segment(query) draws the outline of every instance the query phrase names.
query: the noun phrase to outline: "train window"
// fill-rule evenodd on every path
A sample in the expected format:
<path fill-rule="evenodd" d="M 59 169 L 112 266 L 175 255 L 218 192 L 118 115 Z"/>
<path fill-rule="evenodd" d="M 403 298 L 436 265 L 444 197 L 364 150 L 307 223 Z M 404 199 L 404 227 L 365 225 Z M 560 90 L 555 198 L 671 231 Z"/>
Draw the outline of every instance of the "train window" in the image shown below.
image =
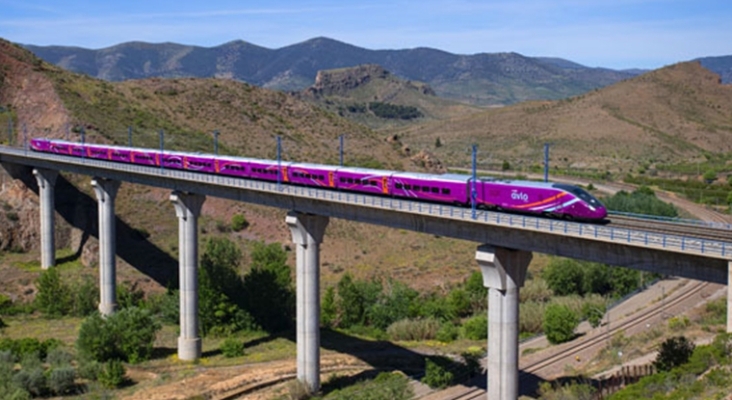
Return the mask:
<path fill-rule="evenodd" d="M 347 178 L 347 182 L 350 184 L 354 183 L 353 179 L 351 178 Z"/>
<path fill-rule="evenodd" d="M 339 178 L 340 183 L 345 183 L 346 181 L 346 179 L 342 177 Z"/>
<path fill-rule="evenodd" d="M 434 193 L 439 193 L 439 188 L 435 187 L 433 187 L 432 189 L 431 187 L 431 192 Z"/>
<path fill-rule="evenodd" d="M 431 188 L 430 190 L 430 187 L 424 186 L 423 188 L 422 186 L 422 191 L 425 192 L 430 192 Z"/>
<path fill-rule="evenodd" d="M 412 189 L 410 184 L 404 184 L 404 189 L 406 190 L 410 190 Z"/>
<path fill-rule="evenodd" d="M 442 194 L 445 195 L 450 195 L 450 189 L 446 188 L 442 188 L 441 191 Z"/>
<path fill-rule="evenodd" d="M 319 175 L 319 180 L 325 180 L 325 179 L 324 175 Z"/>
<path fill-rule="evenodd" d="M 395 183 L 395 188 L 398 189 L 402 189 L 403 187 L 404 186 L 400 183 Z"/>
<path fill-rule="evenodd" d="M 372 181 L 374 180 L 370 181 L 371 186 L 378 186 L 378 182 L 376 181 Z"/>

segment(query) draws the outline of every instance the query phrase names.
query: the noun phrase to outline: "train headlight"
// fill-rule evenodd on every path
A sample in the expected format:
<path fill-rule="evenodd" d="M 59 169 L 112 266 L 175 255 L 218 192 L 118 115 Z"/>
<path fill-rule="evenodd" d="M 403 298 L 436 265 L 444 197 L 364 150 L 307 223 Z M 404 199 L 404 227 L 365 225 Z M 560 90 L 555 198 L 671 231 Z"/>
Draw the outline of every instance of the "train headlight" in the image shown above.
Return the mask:
<path fill-rule="evenodd" d="M 588 205 L 589 209 L 594 212 L 595 210 L 596 212 L 596 208 L 594 206 L 590 205 Z"/>

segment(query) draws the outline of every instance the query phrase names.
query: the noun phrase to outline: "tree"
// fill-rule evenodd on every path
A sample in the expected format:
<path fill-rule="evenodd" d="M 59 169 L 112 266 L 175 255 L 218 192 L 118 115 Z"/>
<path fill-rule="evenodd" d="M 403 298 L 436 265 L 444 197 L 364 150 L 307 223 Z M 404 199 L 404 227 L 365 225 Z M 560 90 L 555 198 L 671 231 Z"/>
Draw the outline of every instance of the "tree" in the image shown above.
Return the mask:
<path fill-rule="evenodd" d="M 442 143 L 440 138 L 438 136 L 435 141 L 435 145 L 434 143 L 435 148 L 438 148 L 442 146 Z"/>
<path fill-rule="evenodd" d="M 274 243 L 266 245 L 257 241 L 251 254 L 252 262 L 251 271 L 245 276 L 242 291 L 245 297 L 245 308 L 254 318 L 257 324 L 269 331 L 278 331 L 290 326 L 294 317 L 295 299 L 290 271 L 290 267 L 286 264 L 287 256 L 280 244 Z"/>
<path fill-rule="evenodd" d="M 62 283 L 58 268 L 53 267 L 43 271 L 36 282 L 38 292 L 35 299 L 35 303 L 41 311 L 50 316 L 57 317 L 63 316 L 69 312 L 71 308 L 71 293 L 67 286 Z"/>
<path fill-rule="evenodd" d="M 695 345 L 682 335 L 669 338 L 662 343 L 656 359 L 653 363 L 656 368 L 660 371 L 669 371 L 688 362 L 694 350 Z"/>
<path fill-rule="evenodd" d="M 556 295 L 563 296 L 574 294 L 582 295 L 584 292 L 583 284 L 584 278 L 584 272 L 580 263 L 574 260 L 566 258 L 552 258 L 549 264 L 543 272 L 542 276 L 546 281 L 549 287 Z"/>
<path fill-rule="evenodd" d="M 511 169 L 511 166 L 509 162 L 510 161 L 504 160 L 502 164 L 502 171 L 507 171 Z"/>
<path fill-rule="evenodd" d="M 551 304 L 546 308 L 543 326 L 545 334 L 550 343 L 555 344 L 566 342 L 574 338 L 574 331 L 579 323 L 579 317 L 566 306 L 557 304 Z"/>
<path fill-rule="evenodd" d="M 335 297 L 335 289 L 332 285 L 326 289 L 326 291 L 322 301 L 321 310 L 321 325 L 328 327 L 333 327 L 337 322 L 337 307 Z"/>

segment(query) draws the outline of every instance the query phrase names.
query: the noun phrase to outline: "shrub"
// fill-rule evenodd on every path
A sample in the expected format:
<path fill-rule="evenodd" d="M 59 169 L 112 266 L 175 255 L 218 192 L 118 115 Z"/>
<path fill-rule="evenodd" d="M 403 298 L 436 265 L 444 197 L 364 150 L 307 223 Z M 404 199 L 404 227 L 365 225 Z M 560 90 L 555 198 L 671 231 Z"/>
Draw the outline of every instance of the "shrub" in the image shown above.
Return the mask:
<path fill-rule="evenodd" d="M 41 311 L 46 314 L 53 317 L 59 317 L 67 314 L 71 308 L 71 293 L 68 287 L 62 283 L 58 268 L 49 268 L 41 273 L 36 283 L 38 292 L 35 299 L 36 304 Z"/>
<path fill-rule="evenodd" d="M 486 316 L 482 315 L 478 315 L 466 320 L 462 327 L 462 336 L 467 339 L 474 340 L 483 340 L 487 339 L 488 321 Z"/>
<path fill-rule="evenodd" d="M 231 226 L 232 230 L 236 232 L 238 232 L 245 229 L 249 226 L 249 222 L 248 222 L 243 214 L 236 214 L 232 217 Z"/>
<path fill-rule="evenodd" d="M 427 319 L 405 319 L 392 323 L 387 329 L 387 333 L 392 340 L 430 340 L 435 338 L 440 327 L 439 321 L 431 318 Z"/>
<path fill-rule="evenodd" d="M 39 397 L 43 395 L 47 392 L 47 381 L 42 366 L 39 366 L 31 368 L 23 368 L 13 376 L 13 382 L 19 387 L 28 392 L 35 397 Z"/>
<path fill-rule="evenodd" d="M 75 385 L 74 381 L 76 374 L 74 368 L 69 365 L 69 366 L 53 368 L 47 373 L 48 377 L 48 388 L 55 394 L 61 396 L 71 392 Z"/>
<path fill-rule="evenodd" d="M 71 294 L 71 312 L 73 315 L 83 317 L 88 316 L 98 310 L 99 291 L 97 285 L 90 276 L 84 276 L 82 281 L 72 286 L 70 290 Z"/>
<path fill-rule="evenodd" d="M 226 338 L 219 347 L 223 355 L 227 358 L 231 358 L 243 356 L 245 353 L 245 347 L 243 342 L 239 340 L 232 338 Z"/>
<path fill-rule="evenodd" d="M 545 317 L 543 326 L 545 334 L 550 343 L 555 344 L 566 342 L 574 338 L 574 332 L 579 322 L 579 318 L 569 307 L 556 304 L 550 304 L 546 309 Z"/>
<path fill-rule="evenodd" d="M 70 366 L 73 359 L 72 354 L 65 350 L 61 348 L 54 348 L 48 352 L 48 354 L 46 357 L 46 362 L 52 367 L 61 367 Z"/>
<path fill-rule="evenodd" d="M 452 363 L 450 360 L 443 357 L 430 357 L 425 360 L 425 374 L 421 381 L 421 382 L 426 384 L 431 388 L 444 388 L 452 384 L 454 379 L 454 375 L 449 368 Z"/>
<path fill-rule="evenodd" d="M 125 379 L 126 371 L 124 366 L 119 359 L 112 359 L 105 363 L 98 376 L 98 380 L 104 387 L 112 389 L 121 386 Z"/>
<path fill-rule="evenodd" d="M 653 363 L 656 368 L 660 371 L 669 371 L 676 367 L 688 362 L 694 350 L 695 345 L 683 336 L 677 336 L 666 339 L 661 345 L 656 359 Z"/>
<path fill-rule="evenodd" d="M 447 343 L 451 342 L 457 339 L 459 334 L 459 330 L 457 326 L 450 322 L 444 322 L 440 327 L 435 335 L 435 339 L 442 342 Z"/>
<path fill-rule="evenodd" d="M 103 362 L 115 359 L 124 360 L 134 363 L 148 359 L 152 352 L 154 340 L 157 332 L 161 327 L 159 323 L 153 319 L 149 311 L 133 307 L 121 310 L 104 319 L 97 313 L 85 319 L 81 326 L 76 345 L 82 357 Z"/>

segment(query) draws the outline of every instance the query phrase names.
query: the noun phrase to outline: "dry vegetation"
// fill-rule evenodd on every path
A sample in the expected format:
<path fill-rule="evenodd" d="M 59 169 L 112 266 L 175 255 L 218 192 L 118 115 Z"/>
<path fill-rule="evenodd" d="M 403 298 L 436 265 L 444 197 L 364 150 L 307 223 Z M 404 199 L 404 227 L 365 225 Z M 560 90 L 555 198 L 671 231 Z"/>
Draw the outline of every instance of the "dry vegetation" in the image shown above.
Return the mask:
<path fill-rule="evenodd" d="M 562 168 L 606 170 L 617 172 L 628 172 L 642 165 L 657 163 L 677 163 L 703 158 L 703 152 L 724 154 L 732 152 L 732 86 L 720 84 L 719 77 L 695 63 L 683 63 L 661 69 L 590 93 L 560 101 L 531 102 L 485 111 L 467 116 L 407 127 L 400 132 L 403 141 L 417 148 L 432 146 L 439 137 L 443 146 L 433 151 L 447 164 L 466 166 L 469 162 L 466 153 L 472 143 L 479 144 L 480 162 L 487 165 L 499 165 L 504 159 L 519 168 L 542 164 L 544 143 L 552 143 L 552 164 Z"/>

